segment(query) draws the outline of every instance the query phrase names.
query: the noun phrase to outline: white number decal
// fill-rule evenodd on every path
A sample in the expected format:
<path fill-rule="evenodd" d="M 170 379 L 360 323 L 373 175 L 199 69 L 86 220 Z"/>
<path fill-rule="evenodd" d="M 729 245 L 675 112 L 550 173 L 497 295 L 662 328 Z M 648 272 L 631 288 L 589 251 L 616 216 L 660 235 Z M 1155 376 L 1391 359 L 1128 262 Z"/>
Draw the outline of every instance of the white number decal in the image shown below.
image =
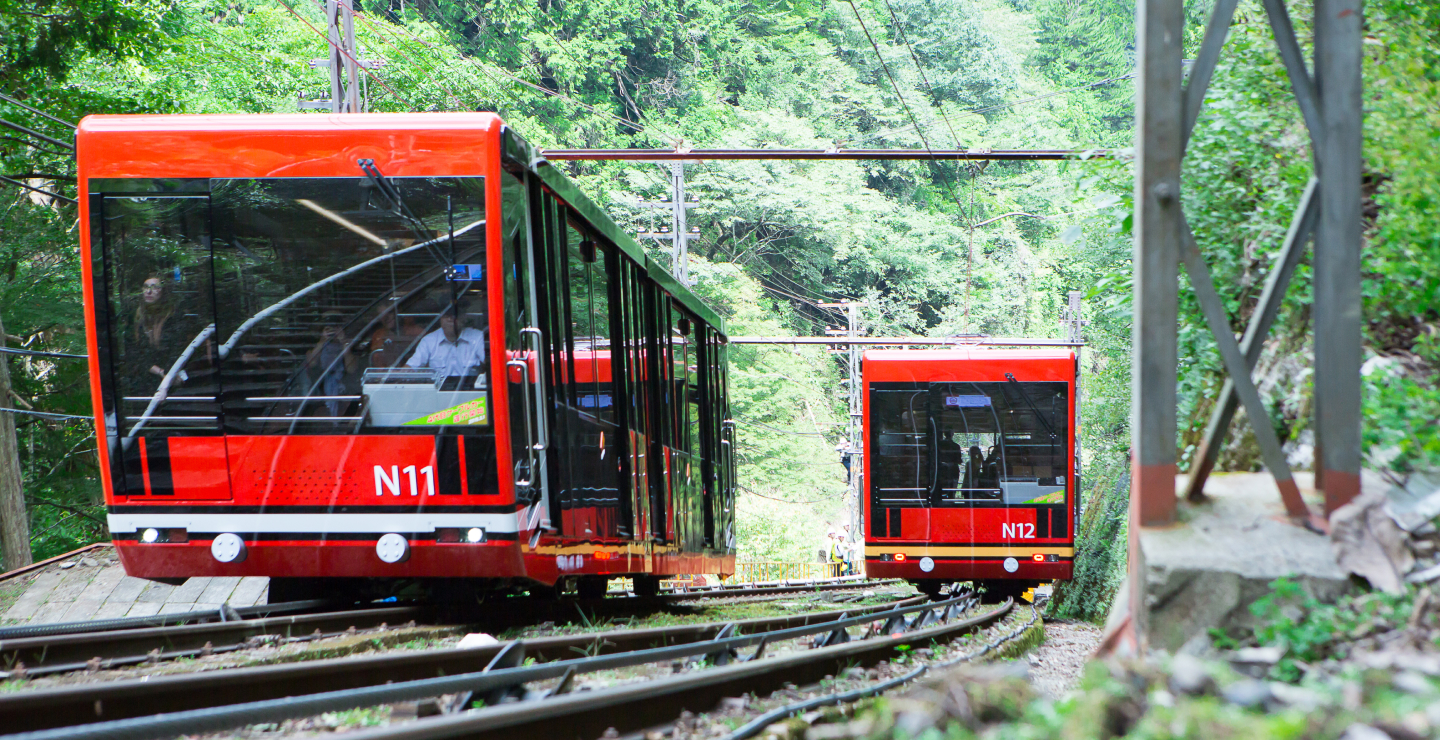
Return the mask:
<path fill-rule="evenodd" d="M 1002 524 L 1002 537 L 1009 539 L 1012 538 L 1035 538 L 1035 525 L 1031 523 L 1016 523 L 1014 524 Z"/>
<path fill-rule="evenodd" d="M 406 467 L 402 470 L 396 465 L 390 466 L 388 474 L 384 466 L 374 465 L 375 488 L 377 496 L 383 496 L 387 489 L 392 496 L 400 496 L 401 473 L 409 477 L 410 496 L 419 496 L 417 472 L 416 466 L 412 465 Z M 436 495 L 434 480 L 434 470 L 432 466 L 427 466 L 418 470 L 426 479 L 426 495 Z"/>
<path fill-rule="evenodd" d="M 377 464 L 374 468 L 375 485 L 377 496 L 383 495 L 382 484 L 384 488 L 388 488 L 393 496 L 400 496 L 400 478 L 398 466 L 390 466 L 391 473 L 387 476 L 384 467 Z"/>

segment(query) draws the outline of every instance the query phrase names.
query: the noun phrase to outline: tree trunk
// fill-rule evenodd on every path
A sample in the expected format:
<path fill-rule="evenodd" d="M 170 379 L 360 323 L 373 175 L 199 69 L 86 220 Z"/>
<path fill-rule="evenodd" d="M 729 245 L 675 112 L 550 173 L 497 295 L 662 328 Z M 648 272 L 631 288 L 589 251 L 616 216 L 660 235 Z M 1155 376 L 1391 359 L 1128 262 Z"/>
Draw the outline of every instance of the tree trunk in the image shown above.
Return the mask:
<path fill-rule="evenodd" d="M 15 427 L 15 414 L 0 411 L 0 559 L 0 571 L 7 571 L 30 565 L 33 561 L 30 545 L 29 521 L 23 494 L 23 483 L 19 458 L 19 449 Z M 10 380 L 7 357 L 0 353 L 0 408 L 10 408 Z M 0 322 L 0 349 L 5 346 L 4 322 Z"/>

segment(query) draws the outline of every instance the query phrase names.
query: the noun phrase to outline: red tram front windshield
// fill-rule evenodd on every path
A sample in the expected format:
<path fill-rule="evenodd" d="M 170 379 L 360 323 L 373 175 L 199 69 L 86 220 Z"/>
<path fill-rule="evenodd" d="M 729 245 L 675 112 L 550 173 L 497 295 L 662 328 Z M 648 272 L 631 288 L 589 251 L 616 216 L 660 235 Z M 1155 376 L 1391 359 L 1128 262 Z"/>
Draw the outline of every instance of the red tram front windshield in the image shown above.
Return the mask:
<path fill-rule="evenodd" d="M 974 349 L 929 351 L 869 351 L 863 356 L 867 575 L 919 579 L 1068 579 L 1072 575 L 1077 484 L 1075 459 L 1076 357 L 1071 350 Z"/>
<path fill-rule="evenodd" d="M 415 539 L 414 557 L 397 566 L 400 574 L 481 575 L 497 565 L 477 552 L 460 561 L 440 555 L 449 532 L 490 544 L 516 540 L 515 488 L 496 462 L 510 459 L 506 394 L 493 390 L 510 356 L 491 341 L 505 335 L 503 291 L 492 287 L 503 270 L 501 244 L 500 120 L 490 113 L 443 116 L 127 116 L 86 118 L 78 133 L 86 285 L 94 407 L 107 440 L 100 450 L 112 532 L 116 542 L 159 546 L 119 548 L 131 574 L 155 577 L 234 573 L 202 546 L 221 533 L 234 532 L 253 543 L 245 574 L 372 575 L 375 541 L 393 531 Z M 355 552 L 284 547 L 342 542 L 362 544 Z"/>

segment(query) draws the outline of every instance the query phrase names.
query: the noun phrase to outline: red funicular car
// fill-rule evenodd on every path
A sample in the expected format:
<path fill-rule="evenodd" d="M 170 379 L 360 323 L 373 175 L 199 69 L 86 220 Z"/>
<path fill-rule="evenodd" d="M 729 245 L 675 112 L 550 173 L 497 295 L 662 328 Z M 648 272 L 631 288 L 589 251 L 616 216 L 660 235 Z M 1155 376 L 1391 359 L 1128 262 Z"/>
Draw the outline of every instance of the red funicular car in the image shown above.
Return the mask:
<path fill-rule="evenodd" d="M 1072 577 L 1078 477 L 1075 453 L 1077 359 L 1070 349 L 977 349 L 870 351 L 863 356 L 865 460 L 866 567 L 868 576 L 908 578 L 924 591 L 935 593 L 947 582 L 977 581 L 991 598 L 1017 595 L 1040 582 Z"/>

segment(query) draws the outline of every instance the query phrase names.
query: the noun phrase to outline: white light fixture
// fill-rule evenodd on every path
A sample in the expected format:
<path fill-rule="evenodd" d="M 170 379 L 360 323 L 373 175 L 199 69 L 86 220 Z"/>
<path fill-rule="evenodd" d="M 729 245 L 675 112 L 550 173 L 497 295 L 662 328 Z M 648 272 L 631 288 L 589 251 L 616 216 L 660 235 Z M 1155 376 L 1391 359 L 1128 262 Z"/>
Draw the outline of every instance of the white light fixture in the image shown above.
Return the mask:
<path fill-rule="evenodd" d="M 480 528 L 477 527 L 468 529 L 466 536 L 466 541 L 470 543 L 479 543 L 485 541 L 485 531 Z"/>
<path fill-rule="evenodd" d="M 157 542 L 159 539 L 159 531 L 154 528 L 148 528 L 143 531 L 141 538 L 142 542 L 149 544 Z"/>
<path fill-rule="evenodd" d="M 376 545 L 377 556 L 385 563 L 394 564 L 406 561 L 410 555 L 410 547 L 407 539 L 400 534 L 388 533 L 380 537 Z"/>
<path fill-rule="evenodd" d="M 220 563 L 236 563 L 243 562 L 248 554 L 245 542 L 239 535 L 232 533 L 224 533 L 216 536 L 211 545 L 212 556 Z"/>

